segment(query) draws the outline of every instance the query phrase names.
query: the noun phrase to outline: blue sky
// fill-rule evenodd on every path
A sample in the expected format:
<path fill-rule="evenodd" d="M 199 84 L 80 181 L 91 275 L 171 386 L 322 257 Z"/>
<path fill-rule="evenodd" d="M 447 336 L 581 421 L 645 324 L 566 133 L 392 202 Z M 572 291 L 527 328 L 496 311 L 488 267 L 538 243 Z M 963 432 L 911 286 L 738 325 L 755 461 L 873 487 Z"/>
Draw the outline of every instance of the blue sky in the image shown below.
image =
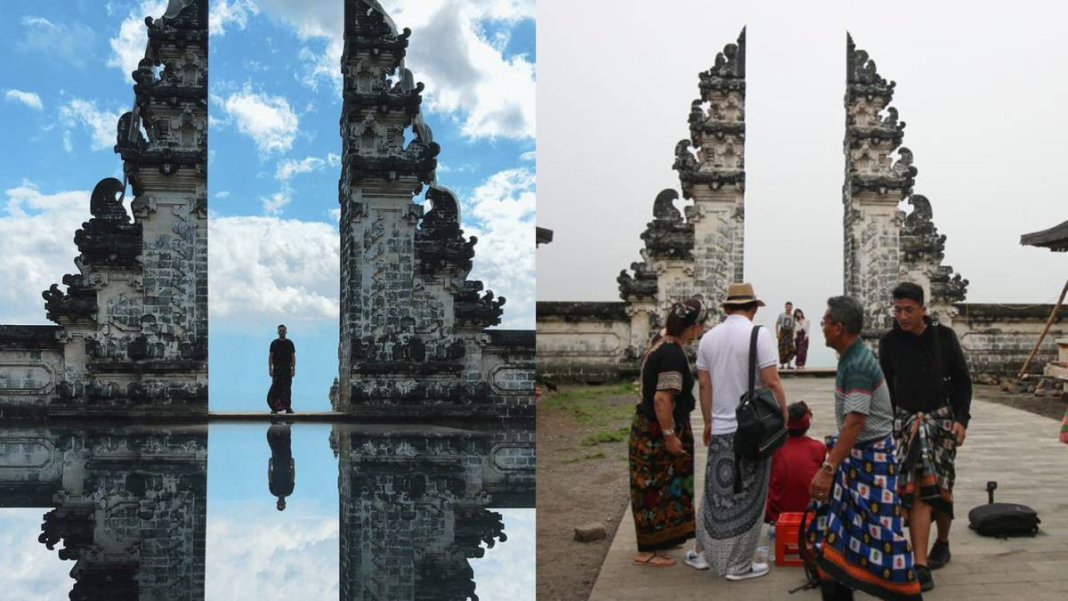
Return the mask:
<path fill-rule="evenodd" d="M 340 98 L 341 0 L 216 0 L 211 3 L 209 208 L 210 212 L 210 392 L 212 410 L 265 409 L 266 353 L 277 323 L 286 322 L 299 354 L 293 401 L 297 410 L 327 410 L 327 392 L 336 374 L 338 273 L 337 198 Z M 0 122 L 6 134 L 0 142 L 6 160 L 0 174 L 0 281 L 20 284 L 0 287 L 0 324 L 46 323 L 40 292 L 74 269 L 73 233 L 88 216 L 88 193 L 100 178 L 121 175 L 121 162 L 113 152 L 115 121 L 132 104 L 131 72 L 144 49 L 144 16 L 163 14 L 164 0 L 129 2 L 5 0 L 0 25 L 0 56 L 6 71 L 0 86 Z M 459 194 L 465 233 L 479 237 L 473 276 L 507 299 L 503 327 L 534 328 L 534 136 L 535 36 L 533 0 L 384 0 L 398 26 L 412 28 L 407 65 L 425 85 L 423 112 L 441 147 L 437 180 Z"/>

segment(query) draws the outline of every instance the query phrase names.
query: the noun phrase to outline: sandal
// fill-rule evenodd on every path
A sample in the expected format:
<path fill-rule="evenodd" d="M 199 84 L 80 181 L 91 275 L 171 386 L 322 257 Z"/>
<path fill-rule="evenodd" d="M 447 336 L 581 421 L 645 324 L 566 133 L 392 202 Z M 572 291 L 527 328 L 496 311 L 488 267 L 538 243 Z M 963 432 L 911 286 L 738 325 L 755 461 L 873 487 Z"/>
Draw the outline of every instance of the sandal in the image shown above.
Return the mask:
<path fill-rule="evenodd" d="M 634 557 L 634 563 L 638 565 L 645 565 L 653 567 L 668 567 L 673 566 L 677 563 L 673 558 L 654 552 L 647 554 L 647 556 L 640 554 Z"/>

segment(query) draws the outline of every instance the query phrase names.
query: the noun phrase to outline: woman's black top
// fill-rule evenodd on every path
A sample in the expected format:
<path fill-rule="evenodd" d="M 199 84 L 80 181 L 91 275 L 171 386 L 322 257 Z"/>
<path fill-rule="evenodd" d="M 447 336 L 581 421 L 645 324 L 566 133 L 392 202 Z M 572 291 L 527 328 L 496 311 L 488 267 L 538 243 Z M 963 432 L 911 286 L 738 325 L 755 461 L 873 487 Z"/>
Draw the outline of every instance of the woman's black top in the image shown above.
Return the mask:
<path fill-rule="evenodd" d="M 691 411 L 695 408 L 695 399 L 693 395 L 694 379 L 686 354 L 679 344 L 661 339 L 655 342 L 652 348 L 644 356 L 641 369 L 641 401 L 636 409 L 649 419 L 656 420 L 654 399 L 656 391 L 670 391 L 674 393 L 675 403 L 673 414 L 676 427 L 680 428 L 683 423 L 687 422 Z"/>
<path fill-rule="evenodd" d="M 969 421 L 972 385 L 967 363 L 957 336 L 951 328 L 933 322 L 925 316 L 926 328 L 920 336 L 904 331 L 895 323 L 892 330 L 883 337 L 879 346 L 879 360 L 895 408 L 901 408 L 911 413 L 931 412 L 947 405 L 953 405 L 955 420 L 967 426 Z M 936 358 L 941 365 L 936 365 Z"/>

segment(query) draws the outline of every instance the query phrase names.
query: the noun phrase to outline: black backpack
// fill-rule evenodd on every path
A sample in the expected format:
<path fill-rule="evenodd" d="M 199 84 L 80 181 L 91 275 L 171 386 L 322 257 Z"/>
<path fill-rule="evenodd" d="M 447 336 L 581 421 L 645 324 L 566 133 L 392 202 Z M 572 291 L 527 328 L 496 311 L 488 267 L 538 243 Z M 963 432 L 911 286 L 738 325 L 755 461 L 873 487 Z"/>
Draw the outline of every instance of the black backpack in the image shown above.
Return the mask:
<path fill-rule="evenodd" d="M 1041 521 L 1033 509 L 1024 505 L 1009 503 L 994 503 L 994 491 L 997 487 L 997 482 L 987 482 L 987 489 L 989 500 L 988 504 L 975 507 L 969 513 L 970 527 L 980 535 L 1004 538 L 1018 536 L 1035 536 L 1039 529 L 1038 525 Z"/>
<path fill-rule="evenodd" d="M 735 492 L 741 492 L 740 469 L 737 464 L 741 457 L 755 461 L 765 460 L 770 457 L 785 443 L 788 434 L 782 409 L 772 392 L 765 387 L 755 391 L 756 379 L 756 355 L 757 339 L 760 326 L 754 326 L 751 336 L 749 358 L 749 387 L 736 410 L 737 428 L 734 441 L 735 459 Z"/>

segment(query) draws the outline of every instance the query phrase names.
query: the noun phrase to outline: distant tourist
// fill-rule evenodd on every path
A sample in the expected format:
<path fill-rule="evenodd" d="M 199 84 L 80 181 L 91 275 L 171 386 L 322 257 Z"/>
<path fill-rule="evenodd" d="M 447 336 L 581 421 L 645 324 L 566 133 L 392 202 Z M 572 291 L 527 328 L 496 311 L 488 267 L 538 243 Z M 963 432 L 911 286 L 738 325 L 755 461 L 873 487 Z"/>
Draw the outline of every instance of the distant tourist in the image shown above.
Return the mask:
<path fill-rule="evenodd" d="M 797 369 L 804 369 L 807 362 L 807 354 L 809 346 L 809 337 L 808 335 L 809 323 L 801 308 L 794 309 L 795 327 L 795 350 L 796 354 L 795 363 Z"/>
<path fill-rule="evenodd" d="M 897 469 L 893 435 L 893 410 L 883 374 L 875 357 L 860 338 L 864 318 L 862 306 L 851 297 L 830 297 L 821 325 L 827 345 L 839 353 L 835 386 L 835 413 L 838 435 L 827 437 L 828 456 L 812 480 L 809 493 L 816 502 L 816 516 L 805 533 L 815 550 L 817 564 L 821 571 L 821 593 L 824 600 L 853 600 L 853 590 L 859 590 L 881 599 L 922 599 L 909 541 L 904 537 L 900 501 L 897 495 Z"/>
<path fill-rule="evenodd" d="M 296 357 L 294 343 L 286 338 L 287 328 L 283 323 L 277 327 L 278 338 L 271 343 L 269 351 L 269 374 L 272 379 L 272 384 L 268 393 L 268 404 L 273 414 L 283 411 L 287 413 L 294 413 L 291 407 L 291 394 L 292 380 L 295 375 Z"/>
<path fill-rule="evenodd" d="M 792 512 L 803 512 L 811 500 L 809 489 L 810 483 L 824 461 L 826 454 L 826 446 L 821 442 L 806 435 L 811 423 L 812 413 L 805 401 L 788 405 L 788 420 L 787 425 L 789 436 L 784 446 L 774 453 L 772 459 L 767 508 L 765 512 L 765 520 L 769 522 L 777 522 L 781 513 Z"/>
<path fill-rule="evenodd" d="M 295 485 L 295 463 L 292 456 L 291 447 L 291 425 L 275 423 L 268 428 L 267 437 L 272 455 L 269 460 L 268 471 L 269 489 L 272 495 L 278 497 L 276 507 L 278 511 L 283 511 L 286 507 L 285 497 L 292 495 Z"/>
<path fill-rule="evenodd" d="M 736 410 L 742 396 L 749 390 L 749 358 L 754 316 L 764 303 L 756 297 L 751 283 L 738 283 L 729 285 L 727 299 L 722 306 L 727 318 L 702 338 L 698 349 L 697 364 L 702 411 L 705 423 L 703 441 L 708 447 L 705 488 L 697 522 L 697 547 L 686 555 L 686 563 L 697 569 L 713 568 L 729 580 L 741 580 L 763 576 L 769 572 L 768 563 L 754 563 L 753 558 L 760 536 L 768 490 L 771 459 L 753 461 L 745 458 L 737 459 L 734 444 L 737 427 Z M 785 393 L 777 370 L 775 345 L 768 329 L 760 329 L 756 348 L 757 388 L 765 387 L 771 390 L 785 412 Z"/>
<path fill-rule="evenodd" d="M 702 334 L 705 314 L 700 301 L 692 299 L 674 304 L 667 315 L 665 333 L 653 341 L 641 359 L 641 392 L 631 430 L 629 448 L 631 504 L 637 535 L 638 552 L 633 560 L 636 564 L 660 567 L 673 566 L 676 560 L 661 553 L 694 537 L 693 481 L 694 469 L 693 457 L 694 441 L 689 415 L 695 407 L 693 374 L 684 349 L 693 340 Z"/>
<path fill-rule="evenodd" d="M 785 369 L 791 369 L 790 364 L 794 357 L 796 351 L 795 346 L 794 332 L 795 328 L 795 321 L 792 302 L 786 302 L 784 312 L 779 315 L 776 321 L 776 335 L 778 342 L 778 351 L 780 368 Z"/>
<path fill-rule="evenodd" d="M 881 340 L 879 348 L 880 360 L 896 410 L 895 431 L 898 435 L 899 463 L 898 492 L 905 507 L 920 580 L 925 591 L 935 587 L 930 570 L 941 568 L 950 561 L 949 533 L 953 517 L 953 493 L 956 449 L 963 445 L 970 416 L 972 384 L 964 354 L 955 332 L 950 328 L 934 322 L 926 314 L 923 288 L 913 283 L 902 283 L 893 290 L 895 325 Z M 932 517 L 937 522 L 937 539 L 928 552 Z"/>

